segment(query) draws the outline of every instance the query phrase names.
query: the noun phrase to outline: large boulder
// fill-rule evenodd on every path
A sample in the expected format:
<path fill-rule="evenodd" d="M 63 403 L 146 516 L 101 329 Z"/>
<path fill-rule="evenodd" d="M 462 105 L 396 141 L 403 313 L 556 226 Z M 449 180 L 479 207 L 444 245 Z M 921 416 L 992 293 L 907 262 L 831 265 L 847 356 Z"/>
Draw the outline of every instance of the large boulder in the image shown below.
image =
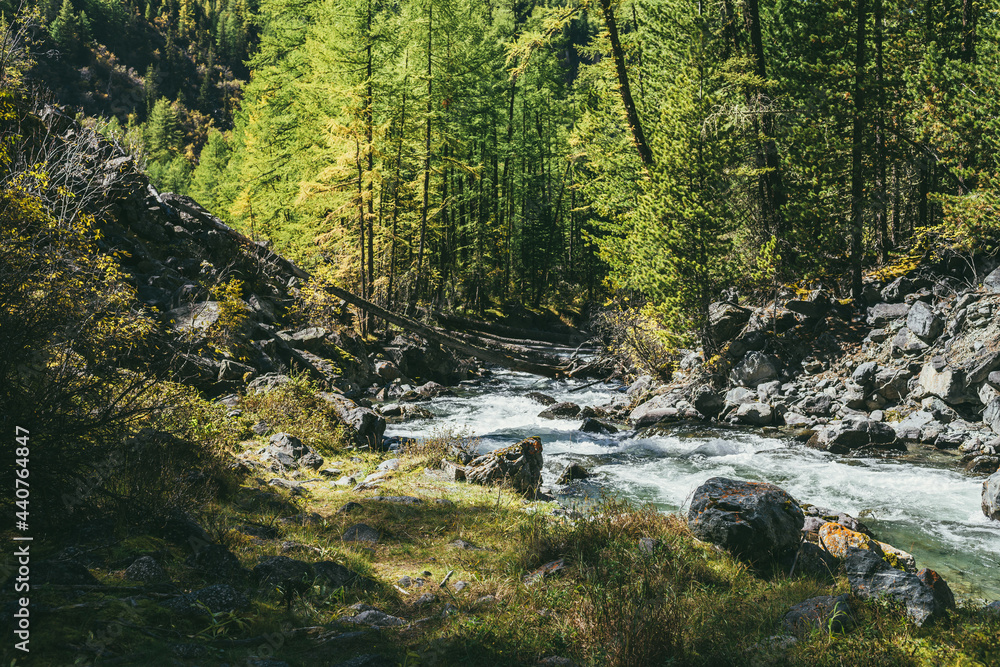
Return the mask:
<path fill-rule="evenodd" d="M 982 510 L 985 516 L 994 520 L 1000 521 L 1000 471 L 994 473 L 983 482 L 982 497 Z"/>
<path fill-rule="evenodd" d="M 983 286 L 987 292 L 994 294 L 1000 294 L 1000 267 L 984 277 Z"/>
<path fill-rule="evenodd" d="M 807 443 L 809 446 L 836 454 L 844 454 L 854 450 L 870 448 L 883 449 L 905 449 L 905 445 L 898 444 L 896 432 L 890 424 L 864 419 L 854 419 L 835 422 L 821 429 L 814 434 Z"/>
<path fill-rule="evenodd" d="M 870 326 L 877 328 L 881 328 L 898 319 L 907 317 L 910 309 L 910 305 L 903 303 L 879 303 L 869 308 L 867 321 Z"/>
<path fill-rule="evenodd" d="M 897 601 L 903 606 L 908 617 L 919 626 L 930 624 L 944 616 L 947 610 L 955 605 L 946 583 L 932 570 L 923 570 L 917 574 L 902 571 L 893 567 L 874 552 L 860 549 L 851 549 L 844 564 L 853 596 L 865 599 L 876 599 L 885 597 Z"/>
<path fill-rule="evenodd" d="M 690 402 L 698 412 L 708 417 L 713 417 L 718 415 L 724 407 L 725 402 L 722 396 L 709 385 L 701 385 L 694 388 L 691 393 Z"/>
<path fill-rule="evenodd" d="M 294 467 L 301 466 L 316 470 L 323 466 L 324 460 L 318 453 L 295 436 L 283 432 L 272 435 L 269 440 L 269 445 L 260 451 L 261 457 L 266 460 L 272 460 L 278 463 L 283 467 Z"/>
<path fill-rule="evenodd" d="M 740 332 L 751 316 L 751 311 L 726 302 L 717 302 L 709 305 L 709 314 L 708 329 L 713 340 L 720 342 L 730 340 Z"/>
<path fill-rule="evenodd" d="M 737 385 L 756 388 L 759 384 L 776 379 L 779 371 L 777 363 L 769 356 L 759 351 L 749 351 L 732 372 L 731 377 L 732 382 Z"/>
<path fill-rule="evenodd" d="M 944 358 L 939 356 L 924 365 L 918 377 L 918 394 L 914 398 L 920 399 L 930 395 L 936 396 L 948 403 L 954 405 L 969 402 L 969 393 L 966 389 L 965 375 L 962 370 L 953 368 L 947 364 Z"/>
<path fill-rule="evenodd" d="M 688 514 L 688 525 L 697 538 L 726 548 L 740 558 L 754 564 L 762 564 L 797 547 L 804 521 L 804 515 L 797 502 L 783 490 L 773 484 L 749 482 L 714 476 L 696 489 Z"/>
<path fill-rule="evenodd" d="M 487 454 L 473 459 L 466 468 L 466 477 L 469 482 L 486 485 L 510 485 L 515 491 L 534 497 L 541 483 L 542 457 L 542 443 L 539 437 L 529 437 L 516 444 L 495 450 Z"/>
<path fill-rule="evenodd" d="M 983 422 L 989 426 L 994 432 L 1000 434 L 1000 397 L 992 399 L 987 405 L 983 412 Z"/>
<path fill-rule="evenodd" d="M 386 419 L 372 409 L 359 406 L 342 395 L 328 392 L 320 392 L 319 396 L 332 405 L 340 420 L 350 428 L 356 447 L 377 450 L 382 448 L 382 439 L 386 426 Z"/>
<path fill-rule="evenodd" d="M 921 301 L 916 301 L 912 306 L 907 316 L 907 327 L 917 336 L 926 341 L 935 339 L 944 331 L 944 321 L 936 314 L 931 309 L 928 305 Z"/>
<path fill-rule="evenodd" d="M 769 404 L 758 402 L 750 402 L 739 405 L 736 411 L 735 418 L 738 423 L 759 426 L 769 425 L 773 423 L 774 419 L 774 411 Z"/>

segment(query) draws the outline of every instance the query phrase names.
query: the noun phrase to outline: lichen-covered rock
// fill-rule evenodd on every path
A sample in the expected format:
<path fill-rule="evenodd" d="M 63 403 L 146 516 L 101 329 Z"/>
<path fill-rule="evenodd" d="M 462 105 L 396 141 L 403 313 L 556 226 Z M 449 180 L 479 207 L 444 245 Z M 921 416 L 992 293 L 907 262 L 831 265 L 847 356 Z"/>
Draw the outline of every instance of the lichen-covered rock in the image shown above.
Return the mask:
<path fill-rule="evenodd" d="M 852 548 L 872 551 L 882 558 L 884 555 L 877 541 L 862 533 L 854 531 L 837 523 L 827 522 L 819 529 L 818 536 L 819 545 L 833 556 L 841 560 L 845 559 Z"/>
<path fill-rule="evenodd" d="M 516 444 L 495 450 L 487 454 L 473 459 L 466 468 L 466 477 L 469 482 L 486 485 L 508 484 L 516 491 L 534 497 L 541 483 L 542 457 L 542 443 L 540 437 L 529 437 Z"/>
<path fill-rule="evenodd" d="M 169 579 L 168 575 L 160 564 L 152 556 L 142 556 L 134 561 L 124 572 L 126 578 L 132 581 L 151 582 L 156 582 L 165 581 Z"/>
<path fill-rule="evenodd" d="M 742 559 L 752 563 L 763 563 L 797 547 L 804 520 L 803 512 L 796 501 L 783 490 L 772 484 L 741 481 L 714 476 L 696 489 L 688 514 L 688 525 L 696 537 L 727 549 Z"/>

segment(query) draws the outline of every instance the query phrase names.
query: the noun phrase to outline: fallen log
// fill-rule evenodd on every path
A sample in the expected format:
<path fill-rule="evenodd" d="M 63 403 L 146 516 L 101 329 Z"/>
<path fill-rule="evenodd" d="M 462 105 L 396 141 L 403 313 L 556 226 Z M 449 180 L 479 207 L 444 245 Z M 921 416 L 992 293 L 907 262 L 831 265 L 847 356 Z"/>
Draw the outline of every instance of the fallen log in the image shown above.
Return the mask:
<path fill-rule="evenodd" d="M 563 345 L 576 345 L 586 341 L 587 335 L 580 333 L 572 334 L 512 327 L 504 325 L 473 320 L 456 315 L 436 312 L 434 317 L 442 324 L 451 328 L 488 334 L 495 336 L 524 341 L 553 343 Z"/>
<path fill-rule="evenodd" d="M 437 343 L 489 363 L 494 363 L 521 372 L 553 378 L 565 377 L 568 369 L 564 366 L 533 361 L 515 354 L 483 348 L 455 337 L 439 329 L 396 314 L 340 288 L 327 284 L 324 289 L 335 296 L 370 314 Z"/>

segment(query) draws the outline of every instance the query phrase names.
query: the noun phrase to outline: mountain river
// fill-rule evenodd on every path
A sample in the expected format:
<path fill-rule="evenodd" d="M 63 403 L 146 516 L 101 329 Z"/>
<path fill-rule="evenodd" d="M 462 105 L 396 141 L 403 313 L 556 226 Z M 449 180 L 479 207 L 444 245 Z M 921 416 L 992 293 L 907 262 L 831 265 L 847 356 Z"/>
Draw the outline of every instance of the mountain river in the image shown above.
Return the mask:
<path fill-rule="evenodd" d="M 441 397 L 424 404 L 437 418 L 390 425 L 387 434 L 419 439 L 448 433 L 476 438 L 483 452 L 536 434 L 542 438 L 544 459 L 543 486 L 551 488 L 563 504 L 581 503 L 607 493 L 654 505 L 664 512 L 686 511 L 693 489 L 710 477 L 719 476 L 775 483 L 801 502 L 846 512 L 863 520 L 881 540 L 914 554 L 918 567 L 929 567 L 944 575 L 958 598 L 1000 600 L 1000 524 L 989 522 L 979 509 L 982 480 L 958 472 L 953 461 L 922 449 L 894 459 L 840 457 L 812 449 L 785 437 L 705 425 L 689 425 L 642 436 L 630 431 L 605 436 L 580 432 L 580 419 L 544 419 L 536 416 L 544 407 L 524 396 L 529 391 L 540 391 L 560 401 L 571 401 L 582 406 L 606 404 L 624 389 L 607 383 L 579 390 L 586 382 L 549 380 L 501 369 L 482 385 L 458 390 L 456 397 Z M 565 488 L 555 484 L 560 473 L 571 461 L 582 464 L 595 475 Z"/>

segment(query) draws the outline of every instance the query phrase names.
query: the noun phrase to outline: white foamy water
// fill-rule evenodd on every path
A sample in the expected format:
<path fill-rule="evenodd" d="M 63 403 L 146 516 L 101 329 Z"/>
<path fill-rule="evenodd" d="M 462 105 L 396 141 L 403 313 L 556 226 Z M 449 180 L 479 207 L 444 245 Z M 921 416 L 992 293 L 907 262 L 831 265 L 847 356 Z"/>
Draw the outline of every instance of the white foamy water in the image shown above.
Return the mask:
<path fill-rule="evenodd" d="M 987 521 L 980 509 L 982 480 L 964 475 L 950 465 L 887 459 L 845 458 L 814 450 L 785 438 L 766 437 L 750 432 L 693 425 L 642 438 L 633 433 L 602 435 L 581 433 L 579 419 L 543 419 L 536 416 L 544 408 L 524 395 L 533 390 L 583 406 L 604 404 L 616 396 L 616 388 L 605 385 L 570 391 L 584 383 L 547 380 L 512 372 L 498 372 L 492 382 L 454 397 L 437 399 L 426 405 L 437 417 L 389 427 L 388 434 L 419 438 L 448 430 L 478 437 L 483 447 L 492 449 L 535 434 L 543 439 L 545 462 L 543 483 L 551 486 L 568 462 L 580 462 L 597 475 L 575 488 L 593 496 L 605 491 L 655 505 L 663 511 L 681 511 L 695 488 L 713 475 L 777 484 L 802 503 L 809 503 L 858 516 L 884 541 L 914 554 L 919 567 L 930 567 L 943 575 L 959 597 L 1000 600 L 1000 523 Z"/>

